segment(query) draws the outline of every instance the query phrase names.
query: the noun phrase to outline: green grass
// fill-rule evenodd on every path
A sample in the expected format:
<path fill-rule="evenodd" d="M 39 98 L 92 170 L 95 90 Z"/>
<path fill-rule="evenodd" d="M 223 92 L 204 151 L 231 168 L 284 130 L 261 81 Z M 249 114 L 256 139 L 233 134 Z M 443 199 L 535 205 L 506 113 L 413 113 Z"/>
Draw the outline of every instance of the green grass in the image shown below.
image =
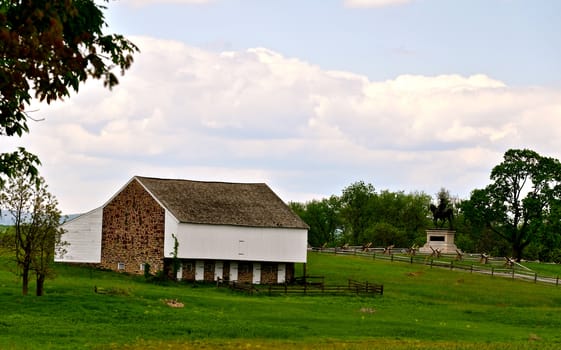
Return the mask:
<path fill-rule="evenodd" d="M 541 276 L 546 276 L 555 278 L 557 277 L 561 277 L 561 265 L 559 264 L 548 263 L 528 262 L 524 262 L 522 265 L 528 268 L 537 273 Z"/>
<path fill-rule="evenodd" d="M 345 284 L 348 278 L 384 284 L 384 296 L 370 297 L 342 296 L 286 296 L 243 295 L 209 285 L 196 287 L 186 284 L 157 285 L 146 283 L 143 278 L 65 265 L 57 265 L 58 278 L 46 282 L 46 296 L 21 296 L 19 279 L 10 271 L 11 264 L 6 257 L 0 257 L 0 349 L 69 348 L 160 349 L 236 348 L 243 349 L 340 349 L 556 349 L 561 347 L 561 287 L 416 265 L 363 258 L 310 253 L 307 266 L 308 274 L 326 276 L 326 283 Z M 169 299 L 176 299 L 184 304 L 184 308 L 172 308 L 164 302 Z M 94 286 L 110 293 L 94 294 Z"/>

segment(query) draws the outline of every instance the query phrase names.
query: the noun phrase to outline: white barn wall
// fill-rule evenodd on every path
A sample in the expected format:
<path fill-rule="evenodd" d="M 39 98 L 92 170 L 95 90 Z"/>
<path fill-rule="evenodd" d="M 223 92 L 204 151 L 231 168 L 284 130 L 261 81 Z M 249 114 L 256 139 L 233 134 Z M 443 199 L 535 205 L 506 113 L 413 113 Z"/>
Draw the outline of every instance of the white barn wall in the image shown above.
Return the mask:
<path fill-rule="evenodd" d="M 166 208 L 165 213 L 165 217 L 164 230 L 165 234 L 164 239 L 164 257 L 172 257 L 172 253 L 174 248 L 174 242 L 172 234 L 178 235 L 178 228 L 179 222 Z"/>
<path fill-rule="evenodd" d="M 173 241 L 170 234 L 175 233 L 178 239 L 178 257 L 186 259 L 201 259 L 224 260 L 294 262 L 306 263 L 307 245 L 307 229 L 277 228 L 267 228 L 235 226 L 178 223 L 176 232 L 166 231 L 166 248 L 164 253 L 167 258 L 172 257 Z"/>
<path fill-rule="evenodd" d="M 54 261 L 61 262 L 88 263 L 101 263 L 101 245 L 102 223 L 103 208 L 101 207 L 77 217 L 63 224 L 62 227 L 65 231 L 61 239 L 69 244 L 62 247 L 67 252 L 62 256 L 56 256 Z"/>

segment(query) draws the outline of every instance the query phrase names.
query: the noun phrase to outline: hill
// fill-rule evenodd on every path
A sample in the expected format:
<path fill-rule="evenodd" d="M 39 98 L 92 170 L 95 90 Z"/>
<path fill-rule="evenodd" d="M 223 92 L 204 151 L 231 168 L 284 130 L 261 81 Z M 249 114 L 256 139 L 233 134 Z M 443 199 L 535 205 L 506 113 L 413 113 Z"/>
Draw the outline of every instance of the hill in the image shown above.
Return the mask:
<path fill-rule="evenodd" d="M 341 296 L 289 296 L 245 295 L 211 285 L 170 284 L 160 285 L 148 283 L 141 276 L 131 276 L 77 266 L 57 265 L 57 279 L 47 282 L 45 297 L 21 297 L 19 280 L 14 277 L 7 257 L 0 257 L 0 348 L 102 348 L 155 349 L 218 348 L 369 349 L 558 349 L 561 345 L 561 287 L 545 285 L 448 270 L 347 256 L 335 256 L 310 253 L 307 268 L 308 274 L 325 276 L 327 283 L 345 283 L 348 278 L 384 284 L 384 295 L 373 297 Z M 94 287 L 103 293 L 94 293 Z"/>
<path fill-rule="evenodd" d="M 9 226 L 13 225 L 14 221 L 10 213 L 4 209 L 0 211 L 0 225 L 3 226 Z M 67 215 L 63 215 L 61 219 L 63 221 L 68 221 L 82 214 L 69 214 Z"/>

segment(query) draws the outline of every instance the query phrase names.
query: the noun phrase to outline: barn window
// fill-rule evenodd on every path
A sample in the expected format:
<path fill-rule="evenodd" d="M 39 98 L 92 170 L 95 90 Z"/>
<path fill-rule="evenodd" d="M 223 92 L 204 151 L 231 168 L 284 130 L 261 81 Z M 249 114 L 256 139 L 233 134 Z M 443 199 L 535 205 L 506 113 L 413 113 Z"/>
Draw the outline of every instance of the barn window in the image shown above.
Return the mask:
<path fill-rule="evenodd" d="M 194 267 L 192 263 L 188 263 L 184 264 L 184 267 L 187 272 L 192 272 L 194 269 Z"/>
<path fill-rule="evenodd" d="M 204 267 L 204 271 L 207 272 L 213 272 L 214 268 L 213 263 L 207 263 L 209 262 L 205 263 Z"/>
<path fill-rule="evenodd" d="M 125 264 L 121 262 L 119 262 L 117 268 L 119 270 L 124 270 L 125 268 Z"/>

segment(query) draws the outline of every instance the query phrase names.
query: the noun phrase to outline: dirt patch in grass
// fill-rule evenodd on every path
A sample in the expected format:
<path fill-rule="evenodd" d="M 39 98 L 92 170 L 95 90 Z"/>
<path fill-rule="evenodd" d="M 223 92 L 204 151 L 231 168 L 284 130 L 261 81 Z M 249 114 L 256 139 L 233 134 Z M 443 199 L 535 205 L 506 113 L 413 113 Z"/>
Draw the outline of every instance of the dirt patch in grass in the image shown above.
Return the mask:
<path fill-rule="evenodd" d="M 412 277 L 417 277 L 422 275 L 425 273 L 422 271 L 414 271 L 416 272 L 411 272 L 407 273 L 407 276 Z"/>
<path fill-rule="evenodd" d="M 176 299 L 164 299 L 163 302 L 167 305 L 173 308 L 182 308 L 185 306 L 184 303 L 181 302 Z"/>

